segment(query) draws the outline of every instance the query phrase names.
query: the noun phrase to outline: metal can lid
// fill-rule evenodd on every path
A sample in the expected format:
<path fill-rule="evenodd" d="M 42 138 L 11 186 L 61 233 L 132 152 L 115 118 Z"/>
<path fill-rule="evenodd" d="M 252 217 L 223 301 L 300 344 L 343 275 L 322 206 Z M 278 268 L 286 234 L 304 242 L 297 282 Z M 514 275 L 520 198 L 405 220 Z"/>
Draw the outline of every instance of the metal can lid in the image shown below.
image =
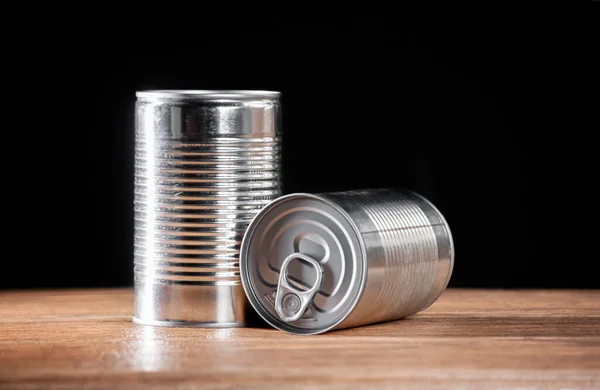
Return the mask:
<path fill-rule="evenodd" d="M 241 245 L 240 258 L 241 279 L 249 301 L 262 318 L 276 328 L 295 334 L 313 334 L 325 332 L 340 323 L 350 314 L 363 292 L 367 276 L 365 247 L 357 227 L 345 211 L 334 203 L 317 195 L 299 193 L 283 196 L 273 201 L 259 212 L 248 227 Z"/>
<path fill-rule="evenodd" d="M 226 100 L 240 101 L 257 100 L 271 100 L 280 98 L 280 92 L 276 91 L 256 90 L 148 90 L 146 91 L 140 91 L 136 92 L 136 97 L 142 99 L 147 99 L 151 100 L 156 99 L 183 100 L 203 100 L 207 101 Z"/>

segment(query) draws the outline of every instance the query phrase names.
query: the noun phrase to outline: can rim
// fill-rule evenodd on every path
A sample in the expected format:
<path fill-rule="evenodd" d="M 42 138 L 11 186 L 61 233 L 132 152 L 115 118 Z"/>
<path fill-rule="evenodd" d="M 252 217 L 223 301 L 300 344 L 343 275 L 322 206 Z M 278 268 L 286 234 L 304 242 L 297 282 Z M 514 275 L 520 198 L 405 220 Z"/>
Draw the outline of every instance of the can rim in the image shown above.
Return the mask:
<path fill-rule="evenodd" d="M 261 90 L 144 90 L 136 92 L 136 97 L 143 99 L 164 99 L 187 100 L 203 100 L 207 101 L 224 100 L 244 101 L 253 100 L 276 99 L 280 97 L 281 93 L 277 91 Z"/>
<path fill-rule="evenodd" d="M 257 213 L 248 226 L 241 243 L 239 259 L 240 277 L 244 291 L 249 302 L 262 319 L 275 328 L 294 335 L 314 335 L 324 333 L 334 328 L 343 322 L 354 310 L 361 298 L 365 290 L 367 278 L 367 266 L 366 247 L 362 236 L 357 226 L 344 209 L 330 200 L 315 194 L 305 193 L 292 193 L 280 197 L 274 200 L 264 207 Z M 256 227 L 263 217 L 274 207 L 282 202 L 292 198 L 301 198 L 303 197 L 313 199 L 322 202 L 336 210 L 346 219 L 356 236 L 359 247 L 361 258 L 361 278 L 358 290 L 351 299 L 351 303 L 345 313 L 339 317 L 337 321 L 324 328 L 312 329 L 297 328 L 292 325 L 277 320 L 272 314 L 267 312 L 259 302 L 254 291 L 251 287 L 252 280 L 250 282 L 246 263 L 247 251 L 249 244 Z M 296 332 L 293 330 L 301 330 L 302 332 Z"/>
<path fill-rule="evenodd" d="M 439 209 L 428 199 L 422 195 L 413 191 L 409 191 L 429 205 L 436 213 L 443 223 L 445 231 L 448 236 L 448 240 L 450 249 L 450 254 L 449 263 L 447 271 L 447 275 L 443 287 L 437 295 L 428 306 L 422 309 L 421 311 L 424 311 L 434 303 L 436 302 L 446 289 L 452 276 L 455 260 L 455 246 L 453 236 L 450 228 L 448 223 L 446 219 Z"/>

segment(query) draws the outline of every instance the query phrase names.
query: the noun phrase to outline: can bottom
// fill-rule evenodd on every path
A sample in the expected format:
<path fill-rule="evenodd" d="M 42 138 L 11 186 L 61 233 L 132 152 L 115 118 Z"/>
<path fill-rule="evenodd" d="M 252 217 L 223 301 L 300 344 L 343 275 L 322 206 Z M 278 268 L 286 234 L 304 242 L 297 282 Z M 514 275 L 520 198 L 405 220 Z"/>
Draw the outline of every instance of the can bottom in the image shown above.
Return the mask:
<path fill-rule="evenodd" d="M 249 317 L 248 313 L 250 309 L 241 284 L 223 285 L 206 285 L 167 283 L 150 279 L 142 280 L 137 279 L 134 284 L 135 296 L 133 321 L 140 324 L 159 326 L 198 327 L 241 327 L 246 325 Z"/>
<path fill-rule="evenodd" d="M 175 321 L 164 321 L 146 320 L 134 317 L 132 317 L 132 321 L 137 324 L 144 325 L 164 327 L 186 327 L 209 328 L 228 328 L 245 327 L 249 325 L 246 323 L 235 323 L 203 322 L 197 322 Z"/>

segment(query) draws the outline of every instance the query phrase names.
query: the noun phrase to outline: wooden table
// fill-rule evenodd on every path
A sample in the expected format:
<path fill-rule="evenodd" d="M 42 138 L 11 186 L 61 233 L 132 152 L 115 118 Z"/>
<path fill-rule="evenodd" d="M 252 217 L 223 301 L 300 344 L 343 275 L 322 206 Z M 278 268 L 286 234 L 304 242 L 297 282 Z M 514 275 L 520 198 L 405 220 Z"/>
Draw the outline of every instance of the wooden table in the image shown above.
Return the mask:
<path fill-rule="evenodd" d="M 128 289 L 99 290 L 0 292 L 0 388 L 139 389 L 162 388 L 276 389 L 339 388 L 513 388 L 600 388 L 600 291 L 558 291 L 447 290 L 437 302 L 424 312 L 404 320 L 311 336 L 293 336 L 268 328 L 222 329 L 160 328 L 131 323 L 132 291 Z"/>

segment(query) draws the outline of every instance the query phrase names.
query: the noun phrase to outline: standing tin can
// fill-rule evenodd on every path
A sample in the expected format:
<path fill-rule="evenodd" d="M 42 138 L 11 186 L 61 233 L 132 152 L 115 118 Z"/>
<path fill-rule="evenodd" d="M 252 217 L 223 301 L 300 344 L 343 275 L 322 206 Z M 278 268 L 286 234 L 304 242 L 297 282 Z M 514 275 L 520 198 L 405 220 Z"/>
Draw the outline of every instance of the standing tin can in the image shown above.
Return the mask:
<path fill-rule="evenodd" d="M 451 276 L 454 260 L 453 240 L 447 223 L 442 215 L 429 201 L 412 192 L 382 189 L 320 194 L 291 194 L 278 198 L 263 209 L 251 223 L 243 239 L 240 258 L 242 282 L 249 301 L 263 319 L 278 329 L 295 334 L 317 334 L 327 331 L 404 318 L 425 309 L 437 299 L 446 287 Z"/>
<path fill-rule="evenodd" d="M 280 105 L 278 92 L 262 91 L 144 91 L 137 93 L 135 117 L 134 256 L 134 280 L 135 296 L 134 321 L 145 324 L 220 327 L 242 326 L 246 323 L 248 306 L 239 276 L 239 248 L 246 228 L 257 212 L 280 194 Z"/>

